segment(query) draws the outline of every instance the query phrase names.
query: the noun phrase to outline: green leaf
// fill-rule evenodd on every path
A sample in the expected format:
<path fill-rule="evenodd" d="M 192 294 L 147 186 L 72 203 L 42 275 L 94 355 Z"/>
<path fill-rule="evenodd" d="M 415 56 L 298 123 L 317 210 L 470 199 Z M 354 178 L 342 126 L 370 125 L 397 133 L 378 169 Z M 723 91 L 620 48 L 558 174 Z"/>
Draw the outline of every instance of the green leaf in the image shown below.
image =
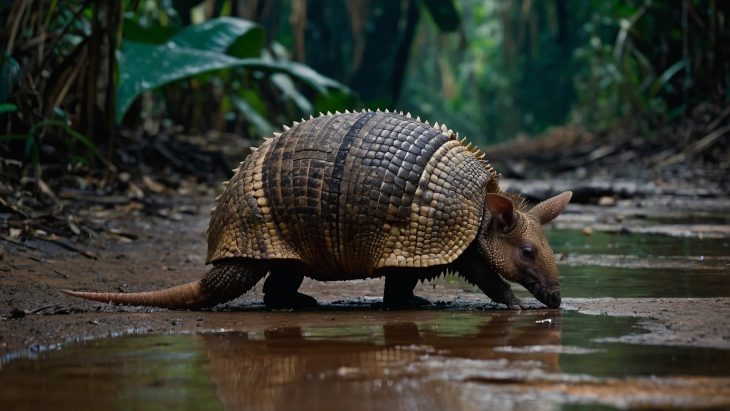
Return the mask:
<path fill-rule="evenodd" d="M 68 136 L 77 141 L 87 148 L 92 154 L 113 170 L 117 168 L 99 151 L 97 146 L 86 136 L 74 130 L 62 121 L 56 120 L 43 120 L 32 126 L 28 135 L 30 137 L 34 136 L 38 130 L 40 130 L 52 127 L 57 127 L 64 131 Z"/>
<path fill-rule="evenodd" d="M 19 65 L 13 57 L 5 53 L 0 56 L 0 102 L 5 102 L 9 99 L 13 89 L 17 82 L 21 70 Z"/>
<path fill-rule="evenodd" d="M 176 32 L 176 28 L 172 26 L 164 26 L 157 24 L 148 26 L 140 24 L 139 19 L 135 19 L 127 17 L 124 20 L 123 36 L 125 40 L 138 41 L 136 42 L 155 44 L 162 44 L 169 40 Z"/>
<path fill-rule="evenodd" d="M 130 41 L 124 41 L 120 61 L 120 81 L 116 91 L 117 104 L 116 120 L 121 123 L 123 116 L 135 98 L 144 91 L 148 91 L 177 80 L 210 71 L 233 67 L 241 64 L 241 60 L 219 53 L 180 47 L 171 42 L 160 45 L 153 45 Z"/>
<path fill-rule="evenodd" d="M 179 46 L 228 54 L 232 56 L 242 58 L 259 56 L 264 44 L 264 31 L 260 26 L 249 21 L 230 17 L 220 17 L 195 25 L 186 27 L 174 36 L 172 42 Z"/>
<path fill-rule="evenodd" d="M 16 105 L 12 103 L 3 103 L 1 104 L 0 105 L 0 114 L 8 113 L 12 112 L 17 111 L 17 105 Z"/>
<path fill-rule="evenodd" d="M 263 71 L 274 71 L 283 72 L 315 89 L 321 93 L 325 93 L 330 89 L 338 89 L 343 91 L 349 93 L 349 89 L 344 85 L 336 81 L 317 72 L 308 66 L 300 63 L 287 61 L 288 62 L 273 62 L 261 60 L 264 64 L 258 68 Z"/>
<path fill-rule="evenodd" d="M 684 58 L 675 63 L 662 73 L 662 75 L 653 83 L 649 93 L 650 96 L 656 96 L 667 83 L 679 72 L 687 67 L 687 62 Z"/>
<path fill-rule="evenodd" d="M 237 97 L 233 97 L 232 101 L 237 109 L 244 117 L 248 121 L 263 135 L 270 135 L 273 131 L 273 127 L 269 121 L 255 110 L 248 102 L 241 98 Z"/>
<path fill-rule="evenodd" d="M 127 40 L 123 42 L 119 60 L 120 74 L 120 81 L 116 91 L 117 104 L 116 121 L 120 122 L 130 105 L 139 94 L 178 80 L 200 75 L 208 72 L 236 67 L 240 67 L 267 73 L 283 73 L 313 88 L 320 93 L 324 93 L 331 89 L 348 90 L 345 86 L 316 72 L 307 66 L 296 62 L 277 62 L 266 59 L 249 57 L 260 55 L 263 47 L 264 33 L 260 26 L 245 20 L 228 17 L 222 17 L 184 28 L 164 44 L 156 44 Z M 294 99 L 300 107 L 304 104 L 296 94 L 289 93 L 288 97 Z"/>
<path fill-rule="evenodd" d="M 273 74 L 271 77 L 271 82 L 277 87 L 284 97 L 294 102 L 294 103 L 301 112 L 308 113 L 312 113 L 312 104 L 305 96 L 301 94 L 290 77 L 283 74 Z"/>
<path fill-rule="evenodd" d="M 116 120 L 120 123 L 126 111 L 137 96 L 143 92 L 154 89 L 174 81 L 212 71 L 235 67 L 241 67 L 264 72 L 278 72 L 285 73 L 324 93 L 330 88 L 348 90 L 345 86 L 316 72 L 303 64 L 291 62 L 273 62 L 256 58 L 240 59 L 216 52 L 180 47 L 172 41 L 161 45 L 152 45 L 129 41 L 125 41 L 120 62 L 121 71 L 120 82 L 116 91 L 117 105 Z"/>

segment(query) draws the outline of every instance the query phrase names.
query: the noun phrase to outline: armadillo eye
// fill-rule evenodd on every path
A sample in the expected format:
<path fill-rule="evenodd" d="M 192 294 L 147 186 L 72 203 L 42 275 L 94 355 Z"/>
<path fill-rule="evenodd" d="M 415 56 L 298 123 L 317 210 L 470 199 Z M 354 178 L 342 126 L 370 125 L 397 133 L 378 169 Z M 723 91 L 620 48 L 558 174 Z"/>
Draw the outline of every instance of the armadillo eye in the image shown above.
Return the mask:
<path fill-rule="evenodd" d="M 535 256 L 534 249 L 530 246 L 523 246 L 520 251 L 521 253 L 522 258 L 526 259 L 527 260 L 534 260 Z"/>

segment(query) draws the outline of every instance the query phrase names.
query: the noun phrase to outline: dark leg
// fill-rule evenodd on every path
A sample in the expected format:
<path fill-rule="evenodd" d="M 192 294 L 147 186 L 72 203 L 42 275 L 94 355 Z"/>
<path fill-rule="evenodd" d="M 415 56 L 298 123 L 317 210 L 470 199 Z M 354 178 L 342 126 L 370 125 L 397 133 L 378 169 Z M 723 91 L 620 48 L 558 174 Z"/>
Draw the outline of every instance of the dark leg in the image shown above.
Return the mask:
<path fill-rule="evenodd" d="M 396 272 L 385 275 L 385 285 L 383 301 L 385 308 L 401 308 L 425 305 L 431 305 L 430 301 L 414 295 L 413 291 L 419 279 L 419 277 L 413 273 L 405 273 Z"/>
<path fill-rule="evenodd" d="M 505 304 L 510 309 L 514 309 L 518 310 L 526 308 L 522 301 L 512 293 L 510 284 L 501 279 L 500 275 L 490 272 L 486 272 L 487 275 L 481 276 L 480 281 L 476 282 L 468 276 L 464 276 L 470 281 L 475 282 L 478 287 L 491 299 L 495 302 Z"/>
<path fill-rule="evenodd" d="M 307 295 L 297 292 L 304 278 L 303 274 L 295 272 L 272 271 L 265 281 L 263 290 L 264 294 L 264 302 L 267 307 L 271 309 L 299 309 L 316 307 L 318 304 L 315 299 Z"/>
<path fill-rule="evenodd" d="M 506 282 L 497 274 L 487 269 L 483 259 L 475 247 L 470 246 L 453 264 L 454 269 L 460 273 L 463 277 L 473 284 L 477 285 L 487 296 L 495 302 L 504 304 L 510 309 L 521 309 L 525 308 L 523 302 L 513 294 L 510 284 Z"/>

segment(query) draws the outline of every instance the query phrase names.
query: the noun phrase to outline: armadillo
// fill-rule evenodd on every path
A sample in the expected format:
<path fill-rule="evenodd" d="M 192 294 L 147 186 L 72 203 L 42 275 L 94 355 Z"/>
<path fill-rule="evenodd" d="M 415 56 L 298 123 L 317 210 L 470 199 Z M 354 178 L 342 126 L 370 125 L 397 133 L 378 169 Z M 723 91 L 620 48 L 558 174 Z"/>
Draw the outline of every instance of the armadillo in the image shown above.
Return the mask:
<path fill-rule="evenodd" d="M 322 115 L 298 122 L 269 138 L 241 162 L 218 199 L 209 223 L 207 264 L 213 267 L 197 281 L 157 291 L 130 293 L 86 292 L 63 290 L 67 294 L 95 301 L 183 309 L 199 309 L 230 301 L 245 293 L 268 274 L 263 288 L 265 304 L 272 308 L 296 308 L 317 305 L 315 299 L 297 291 L 305 276 L 316 280 L 329 281 L 385 277 L 384 304 L 389 308 L 424 303 L 412 292 L 419 281 L 453 271 L 481 289 L 492 300 L 515 310 L 526 307 L 513 293 L 508 281 L 520 283 L 547 307 L 559 307 L 561 298 L 556 261 L 541 226 L 559 216 L 573 195 L 567 191 L 531 207 L 519 196 L 500 191 L 498 175 L 481 151 L 444 125 L 430 124 L 405 113 L 364 111 Z"/>

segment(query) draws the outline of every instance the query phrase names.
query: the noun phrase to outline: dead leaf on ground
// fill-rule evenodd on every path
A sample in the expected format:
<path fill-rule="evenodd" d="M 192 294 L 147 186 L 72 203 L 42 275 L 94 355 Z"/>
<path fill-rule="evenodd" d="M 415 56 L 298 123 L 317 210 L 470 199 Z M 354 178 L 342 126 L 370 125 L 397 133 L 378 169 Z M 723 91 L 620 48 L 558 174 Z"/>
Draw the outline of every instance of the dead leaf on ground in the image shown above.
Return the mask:
<path fill-rule="evenodd" d="M 157 193 L 161 193 L 165 191 L 166 187 L 162 184 L 155 181 L 154 181 L 150 176 L 146 175 L 142 177 L 142 180 L 146 187 L 151 191 Z"/>

